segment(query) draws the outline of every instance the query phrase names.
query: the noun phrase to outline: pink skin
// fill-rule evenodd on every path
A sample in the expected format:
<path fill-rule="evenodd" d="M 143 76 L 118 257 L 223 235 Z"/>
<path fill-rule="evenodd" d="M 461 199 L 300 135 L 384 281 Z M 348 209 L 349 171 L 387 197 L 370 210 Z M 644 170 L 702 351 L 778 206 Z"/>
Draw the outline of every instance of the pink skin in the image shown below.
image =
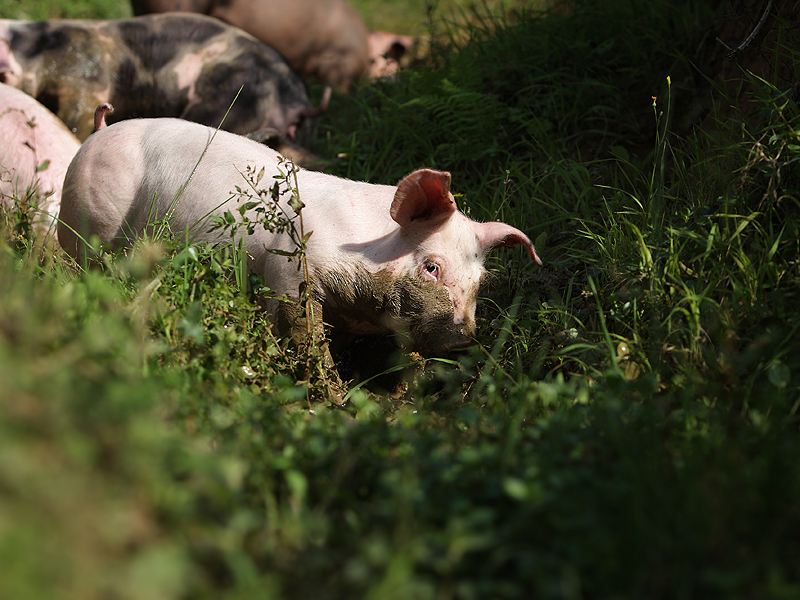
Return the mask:
<path fill-rule="evenodd" d="M 413 46 L 414 38 L 410 36 L 396 34 L 384 31 L 374 31 L 369 34 L 368 40 L 369 44 L 370 63 L 369 76 L 374 79 L 393 76 L 400 68 L 400 58 Z"/>
<path fill-rule="evenodd" d="M 107 103 L 102 103 L 96 108 L 94 118 L 94 132 L 104 129 L 107 125 L 105 121 L 105 114 L 109 113 L 113 114 L 114 110 L 113 106 L 109 103 L 105 102 Z"/>
<path fill-rule="evenodd" d="M 370 66 L 368 31 L 359 13 L 344 0 L 131 0 L 135 15 L 174 11 L 198 12 L 212 16 L 240 28 L 280 52 L 304 76 L 314 76 L 324 83 L 341 89 L 366 74 Z"/>
<path fill-rule="evenodd" d="M 313 232 L 306 249 L 313 287 L 327 322 L 337 321 L 344 330 L 357 333 L 400 332 L 415 328 L 403 306 L 392 312 L 372 312 L 369 303 L 397 282 L 413 287 L 423 304 L 429 301 L 451 321 L 439 341 L 437 332 L 427 332 L 426 347 L 434 354 L 467 343 L 474 332 L 475 304 L 486 253 L 498 246 L 523 245 L 535 262 L 541 264 L 529 239 L 521 231 L 502 223 L 476 223 L 457 210 L 450 188 L 450 174 L 424 169 L 413 172 L 396 186 L 374 185 L 301 169 L 297 174 L 304 230 Z M 269 189 L 274 183 L 270 175 L 286 170 L 273 150 L 238 136 L 176 119 L 145 119 L 120 122 L 93 134 L 82 147 L 67 173 L 58 234 L 63 248 L 77 258 L 83 252 L 74 231 L 80 232 L 86 240 L 95 233 L 103 243 L 123 244 L 147 230 L 148 219 L 158 219 L 170 212 L 173 231 L 194 241 L 220 241 L 220 231 L 208 232 L 207 215 L 236 209 L 235 189 L 247 186 L 242 173 L 266 169 L 260 188 Z M 297 296 L 302 277 L 295 264 L 267 249 L 294 250 L 294 245 L 285 234 L 272 234 L 260 228 L 245 238 L 251 269 L 265 277 L 267 286 L 281 295 Z M 173 199 L 188 180 L 178 203 L 170 210 Z M 348 294 L 349 282 L 362 294 Z M 288 214 L 293 214 L 283 197 L 282 204 Z M 422 319 L 432 308 L 415 313 Z M 444 326 L 440 317 L 435 327 Z"/>
<path fill-rule="evenodd" d="M 35 221 L 40 228 L 47 230 L 52 226 L 61 201 L 63 179 L 69 164 L 80 146 L 80 142 L 56 116 L 28 95 L 10 86 L 0 83 L 0 139 L 4 140 L 0 146 L 0 203 L 9 204 L 14 197 L 23 202 L 28 195 L 38 193 L 38 200 L 34 195 L 29 197 L 31 202 L 38 202 L 39 211 Z"/>
<path fill-rule="evenodd" d="M 400 182 L 390 209 L 391 217 L 409 237 L 417 238 L 417 246 L 414 252 L 414 261 L 418 264 L 424 279 L 440 283 L 447 289 L 453 305 L 454 323 L 458 325 L 474 321 L 475 302 L 481 277 L 484 273 L 483 264 L 486 253 L 495 248 L 522 244 L 536 264 L 543 265 L 533 245 L 522 232 L 504 223 L 478 223 L 470 220 L 458 211 L 453 195 L 450 191 L 451 174 L 424 169 L 414 172 Z M 442 248 L 456 251 L 442 252 Z"/>

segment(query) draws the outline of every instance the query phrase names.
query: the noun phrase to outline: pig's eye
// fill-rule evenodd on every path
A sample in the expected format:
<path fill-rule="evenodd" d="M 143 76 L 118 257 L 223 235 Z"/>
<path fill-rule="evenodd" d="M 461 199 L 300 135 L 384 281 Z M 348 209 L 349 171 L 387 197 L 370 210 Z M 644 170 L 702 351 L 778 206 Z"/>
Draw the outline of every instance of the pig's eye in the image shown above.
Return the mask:
<path fill-rule="evenodd" d="M 438 281 L 440 277 L 440 269 L 439 265 L 434 262 L 430 261 L 426 261 L 424 265 L 424 271 L 427 276 L 434 280 Z"/>

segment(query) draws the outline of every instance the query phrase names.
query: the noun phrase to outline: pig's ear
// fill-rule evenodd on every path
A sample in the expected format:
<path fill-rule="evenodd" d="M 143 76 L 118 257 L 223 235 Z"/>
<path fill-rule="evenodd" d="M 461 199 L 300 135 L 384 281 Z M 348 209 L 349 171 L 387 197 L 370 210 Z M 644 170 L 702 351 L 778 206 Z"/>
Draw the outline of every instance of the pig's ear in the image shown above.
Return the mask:
<path fill-rule="evenodd" d="M 527 236 L 519 230 L 509 225 L 499 222 L 490 222 L 486 223 L 476 223 L 477 234 L 482 248 L 486 252 L 499 247 L 509 247 L 517 245 L 523 245 L 535 263 L 541 266 L 542 262 L 537 254 L 533 244 Z"/>
<path fill-rule="evenodd" d="M 418 220 L 426 220 L 435 222 L 444 220 L 457 210 L 453 196 L 449 193 L 451 178 L 450 172 L 440 172 L 428 169 L 422 169 L 414 172 L 404 178 L 399 182 L 390 212 L 392 219 L 402 227 L 406 227 L 412 222 Z"/>

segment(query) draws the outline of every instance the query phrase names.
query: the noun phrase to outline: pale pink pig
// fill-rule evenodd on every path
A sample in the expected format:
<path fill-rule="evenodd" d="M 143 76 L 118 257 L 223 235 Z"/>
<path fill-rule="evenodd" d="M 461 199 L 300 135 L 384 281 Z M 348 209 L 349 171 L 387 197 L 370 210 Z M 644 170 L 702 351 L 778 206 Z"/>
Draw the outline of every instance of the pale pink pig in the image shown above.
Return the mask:
<path fill-rule="evenodd" d="M 541 263 L 530 240 L 519 230 L 500 222 L 476 223 L 457 210 L 450 188 L 450 174 L 426 169 L 415 171 L 393 186 L 356 182 L 302 169 L 296 173 L 304 228 L 310 235 L 307 252 L 316 324 L 329 323 L 335 331 L 362 334 L 394 332 L 408 335 L 414 348 L 424 355 L 440 355 L 469 344 L 475 332 L 476 299 L 487 252 L 499 246 L 522 245 L 535 262 Z M 238 213 L 237 188 L 248 188 L 244 174 L 266 170 L 259 187 L 270 189 L 280 168 L 278 153 L 245 138 L 174 118 L 118 122 L 92 135 L 76 155 L 67 173 L 58 233 L 63 249 L 78 258 L 83 252 L 75 231 L 86 239 L 96 234 L 103 243 L 122 245 L 150 230 L 148 224 L 168 216 L 174 234 L 195 241 L 221 241 L 219 231 L 209 232 L 208 214 Z M 260 227 L 245 239 L 251 270 L 263 276 L 268 287 L 278 293 L 298 298 L 303 275 L 295 262 L 268 250 L 292 251 L 294 246 L 286 234 L 272 234 Z M 303 313 L 296 302 L 272 306 L 279 328 L 298 339 L 304 333 L 297 320 Z M 287 214 L 294 216 L 286 193 L 280 203 Z"/>
<path fill-rule="evenodd" d="M 31 209 L 34 223 L 44 230 L 50 229 L 58 212 L 61 199 L 63 180 L 68 166 L 81 144 L 59 118 L 27 94 L 10 86 L 0 83 L 0 185 L 0 203 L 7 207 L 16 201 L 25 209 Z"/>

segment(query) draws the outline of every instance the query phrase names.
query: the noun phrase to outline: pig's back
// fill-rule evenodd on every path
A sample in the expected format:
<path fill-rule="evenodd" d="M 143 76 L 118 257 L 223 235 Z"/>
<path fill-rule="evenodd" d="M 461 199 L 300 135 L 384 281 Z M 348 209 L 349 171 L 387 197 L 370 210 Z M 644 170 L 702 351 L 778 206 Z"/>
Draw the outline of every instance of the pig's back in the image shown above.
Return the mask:
<path fill-rule="evenodd" d="M 217 241 L 220 232 L 208 233 L 206 223 L 209 215 L 230 210 L 236 216 L 236 199 L 226 206 L 226 202 L 237 196 L 237 188 L 248 190 L 247 173 L 254 177 L 264 167 L 264 176 L 256 188 L 269 190 L 279 169 L 285 173 L 289 165 L 279 165 L 280 155 L 267 147 L 237 135 L 178 119 L 161 118 L 122 121 L 93 134 L 82 146 L 67 172 L 59 229 L 59 239 L 63 247 L 75 257 L 79 251 L 75 230 L 83 235 L 97 235 L 103 243 L 127 243 L 147 229 L 150 224 L 169 215 L 173 232 L 178 236 L 189 230 L 193 241 Z M 352 181 L 301 169 L 297 176 L 300 198 L 306 205 L 303 211 L 305 231 L 314 231 L 309 254 L 337 255 L 343 246 L 371 242 L 391 233 L 397 227 L 388 213 L 396 188 Z"/>
<path fill-rule="evenodd" d="M 176 232 L 200 221 L 228 198 L 236 185 L 243 186 L 244 180 L 236 167 L 256 162 L 275 163 L 277 154 L 268 148 L 237 135 L 178 119 L 163 118 L 126 120 L 110 126 L 92 135 L 81 147 L 67 171 L 58 233 L 60 242 L 66 251 L 76 257 L 78 250 L 76 231 L 84 235 L 97 235 L 103 243 L 121 243 L 141 234 L 149 224 L 164 218 L 168 212 L 174 215 L 173 226 Z M 181 191 L 180 202 L 173 202 Z"/>
<path fill-rule="evenodd" d="M 7 202 L 12 197 L 22 197 L 29 187 L 38 187 L 42 210 L 41 221 L 49 225 L 58 210 L 64 176 L 70 161 L 78 150 L 80 143 L 77 139 L 57 117 L 33 98 L 13 87 L 0 83 L 0 132 L 3 142 L 0 146 L 0 200 Z"/>

